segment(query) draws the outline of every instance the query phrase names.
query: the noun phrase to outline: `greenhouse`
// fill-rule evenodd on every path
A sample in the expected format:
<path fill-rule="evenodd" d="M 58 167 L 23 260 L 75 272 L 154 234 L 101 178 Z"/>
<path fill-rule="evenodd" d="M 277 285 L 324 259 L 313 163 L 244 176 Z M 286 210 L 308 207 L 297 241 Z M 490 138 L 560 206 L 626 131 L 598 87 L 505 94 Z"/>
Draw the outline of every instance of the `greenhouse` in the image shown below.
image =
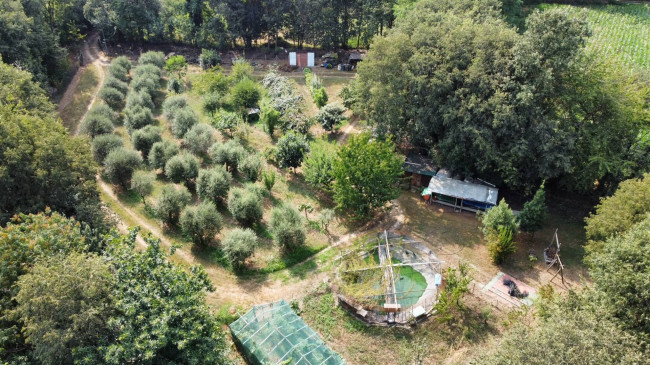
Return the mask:
<path fill-rule="evenodd" d="M 258 365 L 277 364 L 313 365 L 319 364 L 328 365 L 340 365 L 345 364 L 343 359 L 326 345 L 317 333 L 313 330 L 296 314 L 285 300 L 277 302 L 256 306 L 230 325 L 230 331 L 237 346 L 249 363 Z"/>

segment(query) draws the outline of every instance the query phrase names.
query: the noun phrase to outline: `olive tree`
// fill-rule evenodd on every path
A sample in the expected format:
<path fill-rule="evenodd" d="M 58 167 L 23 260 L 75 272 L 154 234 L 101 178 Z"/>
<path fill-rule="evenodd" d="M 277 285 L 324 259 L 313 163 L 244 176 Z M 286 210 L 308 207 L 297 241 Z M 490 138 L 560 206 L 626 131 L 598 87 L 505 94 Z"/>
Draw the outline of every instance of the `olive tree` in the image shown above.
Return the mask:
<path fill-rule="evenodd" d="M 192 154 L 184 152 L 171 158 L 165 165 L 165 173 L 168 178 L 175 183 L 185 183 L 186 186 L 190 184 L 198 175 L 199 165 L 198 159 Z"/>
<path fill-rule="evenodd" d="M 118 135 L 114 134 L 102 134 L 104 135 L 99 135 L 93 139 L 92 144 L 92 152 L 94 160 L 101 164 L 103 164 L 105 158 L 112 150 L 123 146 L 122 138 Z"/>
<path fill-rule="evenodd" d="M 247 258 L 248 258 L 253 254 L 258 242 L 257 237 L 251 229 L 244 229 L 236 228 L 228 233 L 221 243 L 223 252 L 233 268 L 238 269 L 242 267 Z"/>
<path fill-rule="evenodd" d="M 214 140 L 214 129 L 208 125 L 204 124 L 195 124 L 185 135 L 183 141 L 183 145 L 189 150 L 193 153 L 198 154 L 202 153 L 206 153 L 209 147 L 213 144 Z"/>
<path fill-rule="evenodd" d="M 241 161 L 239 165 L 239 170 L 249 181 L 254 182 L 258 180 L 260 176 L 262 170 L 263 164 L 261 156 L 257 154 L 250 154 Z"/>
<path fill-rule="evenodd" d="M 143 156 L 148 156 L 151 149 L 154 144 L 162 141 L 161 132 L 160 128 L 150 125 L 144 127 L 133 132 L 131 137 L 132 143 L 134 148 L 142 153 Z"/>
<path fill-rule="evenodd" d="M 295 208 L 287 204 L 285 204 L 275 208 L 271 211 L 270 226 L 270 230 L 276 243 L 280 245 L 284 250 L 290 251 L 304 245 L 306 237 L 305 224 L 303 218 Z"/>
<path fill-rule="evenodd" d="M 244 188 L 235 187 L 230 189 L 228 196 L 228 210 L 238 222 L 244 225 L 250 226 L 261 221 L 263 213 L 262 202 L 262 198 L 260 194 L 252 189 L 248 188 L 244 189 Z"/>
<path fill-rule="evenodd" d="M 148 161 L 151 167 L 155 169 L 162 169 L 164 173 L 166 163 L 173 157 L 177 155 L 181 151 L 178 145 L 174 141 L 167 139 L 162 140 L 153 144 L 148 155 Z"/>
<path fill-rule="evenodd" d="M 240 143 L 235 140 L 230 140 L 225 143 L 215 143 L 209 148 L 208 153 L 215 164 L 221 165 L 225 165 L 233 171 L 237 171 L 240 162 L 244 159 L 247 154 L 245 148 Z"/>
<path fill-rule="evenodd" d="M 197 193 L 200 199 L 206 201 L 210 201 L 216 204 L 219 204 L 227 197 L 232 179 L 231 175 L 224 166 L 217 166 L 211 169 L 201 169 L 199 172 L 196 185 L 197 185 Z"/>
<path fill-rule="evenodd" d="M 97 135 L 106 134 L 112 133 L 114 129 L 114 125 L 109 116 L 100 115 L 96 114 L 86 116 L 81 125 L 81 132 L 89 135 L 91 139 L 96 137 Z"/>
<path fill-rule="evenodd" d="M 153 183 L 155 179 L 152 173 L 147 171 L 139 170 L 134 172 L 131 181 L 131 189 L 138 193 L 142 200 L 144 205 L 147 206 L 146 197 L 152 193 L 153 189 Z"/>
<path fill-rule="evenodd" d="M 177 189 L 173 186 L 167 185 L 162 190 L 156 201 L 154 209 L 157 215 L 168 225 L 177 224 L 181 210 L 188 204 L 191 199 L 191 195 L 188 190 L 184 187 Z"/>
<path fill-rule="evenodd" d="M 127 149 L 123 147 L 119 147 L 110 151 L 104 160 L 104 174 L 111 183 L 119 184 L 126 189 L 131 178 L 134 170 L 138 168 L 142 162 L 142 158 L 138 152 L 133 150 Z"/>
<path fill-rule="evenodd" d="M 198 116 L 191 107 L 185 107 L 177 110 L 173 116 L 171 120 L 171 130 L 173 134 L 176 138 L 183 138 L 186 133 L 195 125 L 199 122 Z"/>
<path fill-rule="evenodd" d="M 183 211 L 180 218 L 180 225 L 184 234 L 190 237 L 195 244 L 204 245 L 210 242 L 221 229 L 222 225 L 222 218 L 213 203 L 208 201 L 209 202 L 203 202 L 195 207 L 186 207 Z"/>

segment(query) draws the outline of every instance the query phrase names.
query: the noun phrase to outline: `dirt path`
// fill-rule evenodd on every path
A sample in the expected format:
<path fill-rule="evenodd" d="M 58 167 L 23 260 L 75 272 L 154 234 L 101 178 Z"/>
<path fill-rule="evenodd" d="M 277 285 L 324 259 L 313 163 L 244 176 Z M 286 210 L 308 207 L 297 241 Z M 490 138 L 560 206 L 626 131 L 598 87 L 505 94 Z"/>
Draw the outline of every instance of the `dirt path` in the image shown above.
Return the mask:
<path fill-rule="evenodd" d="M 96 68 L 99 78 L 98 83 L 99 85 L 103 84 L 105 75 L 103 68 L 109 64 L 106 58 L 100 51 L 98 45 L 98 33 L 93 33 L 84 41 L 84 45 L 82 51 L 85 66 L 80 67 L 72 79 L 58 105 L 58 112 L 62 112 L 68 104 L 72 101 L 78 85 L 81 75 L 85 69 L 87 67 L 91 66 Z M 74 135 L 78 134 L 81 123 L 85 118 L 88 112 L 94 103 L 97 97 L 97 93 L 94 93 L 90 102 L 86 108 L 86 111 L 77 123 L 75 128 Z"/>

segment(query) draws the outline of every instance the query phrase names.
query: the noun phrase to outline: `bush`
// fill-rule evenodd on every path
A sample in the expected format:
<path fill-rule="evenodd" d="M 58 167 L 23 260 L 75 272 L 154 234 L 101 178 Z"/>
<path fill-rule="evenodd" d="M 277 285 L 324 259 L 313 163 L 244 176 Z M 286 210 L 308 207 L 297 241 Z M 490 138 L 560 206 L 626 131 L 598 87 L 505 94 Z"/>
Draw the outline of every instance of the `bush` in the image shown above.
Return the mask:
<path fill-rule="evenodd" d="M 209 147 L 213 144 L 214 140 L 214 129 L 208 125 L 204 124 L 196 124 L 186 133 L 184 137 L 183 144 L 187 149 L 196 154 L 206 153 Z"/>
<path fill-rule="evenodd" d="M 188 131 L 195 125 L 199 123 L 198 117 L 194 111 L 194 110 L 189 107 L 185 107 L 177 110 L 171 121 L 171 130 L 173 134 L 176 138 L 183 138 Z"/>
<path fill-rule="evenodd" d="M 335 219 L 335 211 L 332 209 L 323 209 L 318 219 L 318 223 L 320 224 L 322 230 L 326 232 L 328 231 L 329 224 Z"/>
<path fill-rule="evenodd" d="M 180 225 L 184 234 L 190 237 L 193 243 L 203 245 L 209 243 L 222 228 L 222 218 L 215 206 L 212 202 L 203 202 L 195 207 L 187 207 L 182 213 L 180 219 Z"/>
<path fill-rule="evenodd" d="M 305 244 L 306 234 L 303 218 L 297 210 L 289 205 L 285 204 L 275 208 L 271 211 L 270 226 L 270 230 L 276 243 L 286 250 L 291 251 Z"/>
<path fill-rule="evenodd" d="M 239 59 L 234 60 L 231 68 L 230 77 L 229 77 L 232 83 L 237 83 L 247 79 L 252 79 L 252 75 L 254 71 L 254 67 L 248 62 L 244 59 L 239 58 Z"/>
<path fill-rule="evenodd" d="M 112 63 L 108 67 L 108 71 L 109 75 L 114 77 L 123 82 L 128 82 L 129 78 L 128 74 L 129 70 L 128 70 L 121 65 Z"/>
<path fill-rule="evenodd" d="M 271 192 L 272 189 L 275 183 L 276 177 L 275 171 L 271 170 L 265 170 L 262 175 L 262 181 L 267 191 Z"/>
<path fill-rule="evenodd" d="M 134 170 L 139 167 L 142 162 L 142 159 L 139 153 L 133 150 L 130 150 L 123 147 L 118 147 L 109 152 L 104 161 L 104 174 L 111 183 L 119 184 L 126 189 L 131 178 Z"/>
<path fill-rule="evenodd" d="M 104 100 L 104 102 L 113 109 L 116 110 L 120 109 L 124 101 L 125 95 L 117 89 L 110 87 L 102 87 L 99 92 L 98 95 L 100 99 Z"/>
<path fill-rule="evenodd" d="M 225 165 L 233 171 L 237 171 L 239 164 L 239 162 L 243 160 L 247 154 L 245 148 L 238 142 L 234 140 L 230 140 L 225 143 L 215 143 L 209 148 L 208 153 L 215 164 L 220 165 Z"/>
<path fill-rule="evenodd" d="M 181 82 L 177 79 L 173 77 L 169 79 L 167 86 L 167 90 L 170 92 L 174 93 L 179 94 L 183 92 L 183 86 Z"/>
<path fill-rule="evenodd" d="M 188 67 L 186 59 L 181 55 L 173 55 L 167 59 L 165 66 L 165 70 L 166 70 L 168 74 L 175 74 L 177 79 L 182 80 L 186 72 Z"/>
<path fill-rule="evenodd" d="M 251 229 L 241 229 L 237 228 L 228 233 L 222 242 L 222 248 L 225 255 L 233 268 L 237 269 L 243 266 L 244 262 L 253 254 L 257 244 L 257 237 Z"/>
<path fill-rule="evenodd" d="M 154 178 L 153 174 L 147 171 L 139 170 L 134 172 L 131 181 L 131 189 L 137 192 L 140 196 L 145 206 L 147 205 L 145 198 L 153 192 L 153 186 Z"/>
<path fill-rule="evenodd" d="M 151 64 L 161 69 L 165 66 L 165 57 L 163 53 L 154 51 L 148 51 L 140 56 L 138 60 L 138 64 L 141 65 Z"/>
<path fill-rule="evenodd" d="M 132 143 L 134 148 L 142 153 L 142 157 L 143 156 L 147 157 L 154 143 L 162 141 L 161 132 L 160 128 L 155 126 L 149 125 L 138 130 L 134 131 L 131 137 L 132 139 Z"/>
<path fill-rule="evenodd" d="M 191 195 L 187 189 L 183 187 L 176 189 L 174 186 L 166 185 L 162 189 L 160 194 L 156 202 L 154 209 L 157 215 L 168 225 L 172 225 L 178 222 L 179 216 L 182 209 L 188 204 L 191 199 Z"/>
<path fill-rule="evenodd" d="M 218 129 L 221 133 L 226 134 L 232 136 L 235 129 L 239 124 L 244 123 L 240 115 L 236 113 L 223 111 L 213 118 L 212 122 L 216 129 Z"/>
<path fill-rule="evenodd" d="M 174 95 L 167 98 L 163 103 L 163 116 L 169 121 L 173 120 L 175 115 L 177 111 L 188 106 L 187 99 L 183 96 L 178 95 Z"/>
<path fill-rule="evenodd" d="M 210 201 L 216 204 L 220 204 L 227 196 L 232 180 L 232 175 L 222 166 L 217 166 L 212 169 L 200 169 L 197 180 L 197 194 L 201 200 Z"/>
<path fill-rule="evenodd" d="M 497 232 L 492 232 L 487 236 L 488 244 L 487 246 L 490 257 L 493 263 L 498 265 L 504 262 L 506 258 L 516 251 L 516 247 L 513 239 L 514 237 L 514 232 L 509 228 L 505 226 L 499 226 Z"/>
<path fill-rule="evenodd" d="M 199 61 L 200 67 L 204 70 L 217 66 L 221 64 L 221 60 L 220 56 L 216 51 L 207 49 L 203 49 L 199 57 Z"/>
<path fill-rule="evenodd" d="M 126 82 L 122 81 L 117 78 L 113 76 L 107 76 L 102 86 L 103 87 L 108 87 L 113 88 L 119 91 L 124 95 L 127 93 L 128 89 L 128 85 Z"/>
<path fill-rule="evenodd" d="M 149 108 L 138 105 L 131 108 L 124 109 L 124 115 L 125 119 L 124 124 L 130 135 L 134 130 L 137 130 L 149 125 L 153 124 L 155 121 L 151 112 Z"/>
<path fill-rule="evenodd" d="M 161 69 L 151 64 L 146 64 L 144 65 L 140 65 L 135 68 L 132 75 L 133 80 L 140 78 L 151 79 L 156 82 L 158 82 L 162 76 L 162 72 Z"/>
<path fill-rule="evenodd" d="M 218 111 L 221 106 L 221 100 L 222 98 L 220 94 L 216 92 L 210 92 L 212 93 L 205 94 L 202 99 L 202 106 L 204 111 L 212 116 Z"/>
<path fill-rule="evenodd" d="M 484 235 L 487 236 L 493 234 L 499 234 L 501 227 L 515 233 L 518 227 L 515 216 L 504 199 L 502 199 L 497 206 L 493 207 L 486 212 L 480 215 L 483 227 L 482 230 Z"/>
<path fill-rule="evenodd" d="M 98 135 L 112 133 L 114 129 L 114 126 L 108 115 L 101 115 L 94 113 L 86 116 L 84 120 L 81 125 L 81 132 L 86 134 L 93 138 Z"/>
<path fill-rule="evenodd" d="M 294 132 L 290 131 L 281 138 L 279 140 L 277 144 L 277 151 L 276 155 L 280 168 L 286 168 L 290 167 L 295 169 L 301 165 L 305 153 L 309 152 L 309 145 L 305 137 Z"/>
<path fill-rule="evenodd" d="M 228 210 L 239 223 L 249 226 L 260 222 L 263 214 L 262 203 L 262 196 L 252 189 L 249 188 L 245 189 L 235 187 L 230 189 L 228 196 Z"/>
<path fill-rule="evenodd" d="M 255 107 L 260 99 L 261 95 L 260 90 L 258 86 L 253 80 L 247 78 L 238 82 L 231 90 L 232 102 L 235 107 L 241 110 L 242 109 L 251 108 Z"/>
<path fill-rule="evenodd" d="M 103 103 L 97 103 L 89 110 L 87 116 L 100 116 L 109 118 L 113 123 L 114 125 L 118 125 L 118 117 L 114 110 L 110 108 L 107 104 Z"/>
<path fill-rule="evenodd" d="M 138 92 L 131 92 L 127 95 L 125 108 L 130 109 L 136 107 L 142 107 L 150 109 L 153 109 L 155 105 L 154 106 L 153 100 L 150 93 L 146 91 L 142 91 Z"/>
<path fill-rule="evenodd" d="M 239 169 L 248 180 L 254 182 L 258 180 L 260 176 L 262 169 L 262 158 L 257 154 L 250 154 L 242 160 L 239 165 Z"/>
<path fill-rule="evenodd" d="M 194 79 L 192 88 L 194 92 L 200 95 L 211 93 L 216 93 L 223 95 L 227 93 L 229 89 L 230 85 L 227 77 L 223 75 L 220 69 L 214 69 L 199 74 L 197 78 Z"/>
<path fill-rule="evenodd" d="M 320 108 L 327 104 L 328 100 L 328 97 L 326 92 L 324 88 L 320 88 L 313 91 L 313 100 L 319 109 Z"/>
<path fill-rule="evenodd" d="M 199 162 L 195 156 L 189 153 L 185 152 L 170 158 L 165 167 L 165 173 L 168 178 L 175 183 L 184 183 L 188 186 L 198 176 Z"/>
<path fill-rule="evenodd" d="M 173 141 L 167 139 L 153 144 L 150 151 L 148 155 L 148 161 L 151 167 L 155 169 L 161 169 L 164 171 L 166 163 L 173 157 L 179 153 L 180 149 L 178 145 Z"/>
<path fill-rule="evenodd" d="M 319 140 L 312 142 L 310 146 L 310 151 L 305 158 L 303 164 L 303 173 L 306 181 L 318 189 L 327 190 L 331 189 L 331 186 L 334 179 L 333 172 L 333 168 L 337 153 L 336 145 L 333 144 L 324 139 L 319 139 Z"/>
<path fill-rule="evenodd" d="M 101 164 L 103 164 L 105 158 L 112 150 L 123 146 L 123 142 L 121 137 L 117 135 L 113 134 L 102 134 L 104 135 L 99 135 L 93 139 L 92 144 L 92 152 L 94 160 Z"/>
<path fill-rule="evenodd" d="M 131 70 L 132 64 L 129 59 L 125 56 L 121 56 L 114 58 L 111 62 L 111 64 L 115 64 L 120 66 L 128 72 Z"/>
<path fill-rule="evenodd" d="M 345 113 L 345 108 L 341 105 L 337 103 L 330 104 L 326 104 L 323 108 L 319 110 L 315 118 L 318 123 L 327 131 L 331 131 L 345 120 L 344 111 Z"/>
<path fill-rule="evenodd" d="M 153 97 L 158 87 L 157 83 L 151 78 L 145 77 L 141 77 L 137 78 L 134 78 L 131 83 L 131 88 L 137 93 L 141 92 L 145 92 Z"/>
<path fill-rule="evenodd" d="M 277 126 L 280 125 L 280 119 L 281 115 L 279 111 L 278 111 L 272 107 L 263 108 L 260 118 L 263 126 L 267 133 L 272 137 Z"/>

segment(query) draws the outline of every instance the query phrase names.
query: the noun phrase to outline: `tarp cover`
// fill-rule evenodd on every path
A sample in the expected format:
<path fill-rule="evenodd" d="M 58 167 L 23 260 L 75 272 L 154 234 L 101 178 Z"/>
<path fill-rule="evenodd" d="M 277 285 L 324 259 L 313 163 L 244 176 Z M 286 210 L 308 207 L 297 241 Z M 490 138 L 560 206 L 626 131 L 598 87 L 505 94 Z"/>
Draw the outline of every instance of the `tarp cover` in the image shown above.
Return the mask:
<path fill-rule="evenodd" d="M 435 194 L 440 194 L 462 199 L 495 205 L 497 204 L 498 194 L 498 188 L 491 187 L 467 182 L 447 177 L 443 177 L 436 175 L 431 178 L 428 188 L 429 191 Z"/>

